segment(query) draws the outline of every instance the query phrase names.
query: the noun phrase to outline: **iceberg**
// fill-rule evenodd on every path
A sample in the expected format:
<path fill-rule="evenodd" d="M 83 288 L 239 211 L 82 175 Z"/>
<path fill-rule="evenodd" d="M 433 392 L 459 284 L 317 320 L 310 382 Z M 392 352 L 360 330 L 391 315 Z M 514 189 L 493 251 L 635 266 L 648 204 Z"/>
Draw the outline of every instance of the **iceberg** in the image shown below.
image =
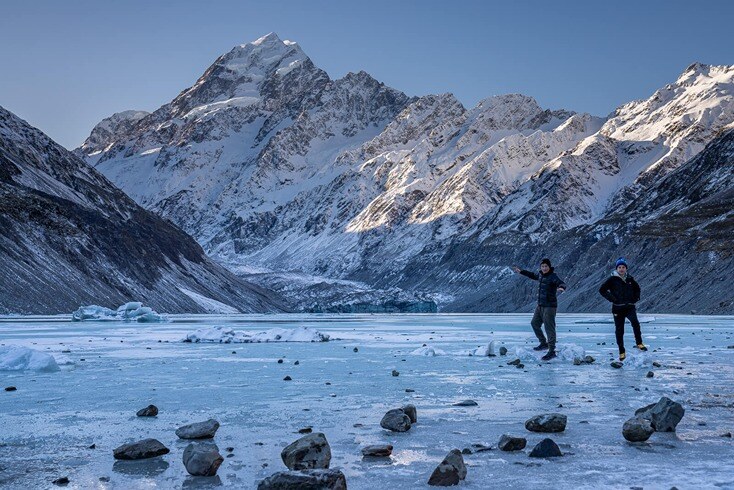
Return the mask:
<path fill-rule="evenodd" d="M 414 350 L 410 353 L 411 355 L 431 357 L 437 356 L 441 356 L 446 354 L 446 352 L 440 349 L 435 348 L 428 346 L 423 346 Z"/>
<path fill-rule="evenodd" d="M 243 332 L 237 332 L 233 329 L 229 327 L 216 326 L 209 328 L 199 329 L 187 335 L 183 342 L 198 343 L 255 343 L 278 342 L 324 342 L 329 341 L 330 337 L 329 335 L 307 327 L 299 327 L 291 329 L 275 328 L 264 331 L 251 334 Z"/>
<path fill-rule="evenodd" d="M 72 314 L 72 321 L 84 321 L 88 320 L 101 321 L 124 321 L 147 322 L 162 322 L 167 321 L 165 317 L 152 310 L 152 308 L 143 306 L 141 302 L 129 302 L 122 305 L 115 310 L 96 305 L 82 306 Z"/>
<path fill-rule="evenodd" d="M 23 371 L 27 370 L 43 372 L 53 372 L 61 370 L 55 359 L 52 355 L 25 347 L 17 346 L 0 346 L 0 371 Z"/>

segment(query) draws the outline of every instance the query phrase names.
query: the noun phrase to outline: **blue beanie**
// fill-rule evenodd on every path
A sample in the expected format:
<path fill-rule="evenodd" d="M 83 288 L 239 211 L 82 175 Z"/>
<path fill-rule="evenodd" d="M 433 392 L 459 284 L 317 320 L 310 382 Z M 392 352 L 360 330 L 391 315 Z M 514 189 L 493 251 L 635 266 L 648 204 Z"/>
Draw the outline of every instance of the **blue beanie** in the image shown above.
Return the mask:
<path fill-rule="evenodd" d="M 621 265 L 623 265 L 626 267 L 628 267 L 628 265 L 624 257 L 619 257 L 621 258 L 618 258 L 615 264 L 615 268 Z"/>

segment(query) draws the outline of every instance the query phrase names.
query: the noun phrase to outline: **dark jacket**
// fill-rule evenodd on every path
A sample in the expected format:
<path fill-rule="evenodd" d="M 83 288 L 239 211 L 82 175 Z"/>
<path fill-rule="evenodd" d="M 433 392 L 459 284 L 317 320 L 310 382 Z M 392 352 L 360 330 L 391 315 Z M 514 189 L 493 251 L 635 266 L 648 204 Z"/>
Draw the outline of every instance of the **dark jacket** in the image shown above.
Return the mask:
<path fill-rule="evenodd" d="M 602 296 L 615 305 L 634 305 L 640 298 L 640 286 L 631 275 L 627 274 L 624 279 L 618 275 L 616 271 L 613 271 L 611 276 L 601 285 L 599 291 Z"/>
<path fill-rule="evenodd" d="M 534 280 L 539 280 L 538 297 L 538 305 L 542 307 L 557 307 L 557 288 L 562 287 L 560 288 L 567 289 L 565 284 L 558 276 L 551 267 L 549 271 L 546 275 L 539 271 L 538 274 L 525 270 L 521 270 L 519 273 Z"/>

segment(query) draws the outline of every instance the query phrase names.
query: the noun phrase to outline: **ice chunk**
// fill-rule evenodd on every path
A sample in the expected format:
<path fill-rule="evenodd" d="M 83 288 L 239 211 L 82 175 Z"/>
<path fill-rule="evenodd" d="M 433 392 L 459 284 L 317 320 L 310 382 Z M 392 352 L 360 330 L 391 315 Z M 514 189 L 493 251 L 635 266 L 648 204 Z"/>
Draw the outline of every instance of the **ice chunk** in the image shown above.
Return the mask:
<path fill-rule="evenodd" d="M 586 354 L 584 348 L 576 344 L 561 344 L 557 349 L 557 354 L 558 358 L 568 361 L 573 362 L 576 358 L 583 360 Z"/>
<path fill-rule="evenodd" d="M 482 356 L 480 357 L 494 356 L 496 355 L 495 348 L 495 341 L 490 341 L 487 345 L 481 346 L 474 350 L 472 353 L 473 356 Z"/>
<path fill-rule="evenodd" d="M 447 354 L 443 350 L 435 348 L 428 346 L 423 346 L 416 349 L 409 354 L 414 355 L 431 357 L 436 356 L 441 356 Z"/>
<path fill-rule="evenodd" d="M 59 371 L 60 369 L 54 357 L 49 354 L 35 350 L 20 346 L 0 346 L 0 371 L 21 371 L 26 370 L 46 372 L 52 372 Z"/>
<path fill-rule="evenodd" d="M 276 328 L 251 334 L 242 332 L 237 332 L 228 327 L 215 326 L 210 328 L 199 329 L 192 333 L 187 335 L 183 341 L 197 343 L 202 342 L 225 343 L 254 343 L 277 342 L 324 342 L 329 341 L 330 337 L 329 335 L 307 327 L 299 327 L 290 329 Z"/>
<path fill-rule="evenodd" d="M 72 313 L 72 321 L 97 320 L 117 320 L 117 312 L 110 309 L 97 305 L 81 306 L 79 309 Z"/>
<path fill-rule="evenodd" d="M 155 312 L 149 307 L 144 307 L 141 302 L 130 302 L 120 306 L 115 310 L 96 305 L 84 306 L 72 313 L 72 321 L 79 321 L 92 320 L 97 321 L 125 321 L 148 322 L 161 322 L 166 321 L 165 317 Z"/>

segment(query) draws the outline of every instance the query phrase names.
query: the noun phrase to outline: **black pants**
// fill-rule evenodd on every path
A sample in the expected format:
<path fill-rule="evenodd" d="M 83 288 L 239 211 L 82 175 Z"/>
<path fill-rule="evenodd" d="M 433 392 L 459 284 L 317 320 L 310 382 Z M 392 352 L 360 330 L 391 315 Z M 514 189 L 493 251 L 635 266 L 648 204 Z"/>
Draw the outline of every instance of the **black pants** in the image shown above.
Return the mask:
<path fill-rule="evenodd" d="M 616 341 L 620 352 L 625 352 L 623 337 L 624 335 L 624 329 L 625 319 L 629 319 L 632 326 L 635 338 L 636 344 L 641 344 L 642 342 L 641 328 L 640 323 L 637 317 L 636 309 L 635 305 L 613 305 L 612 310 L 615 326 Z"/>
<path fill-rule="evenodd" d="M 541 344 L 548 344 L 549 350 L 554 351 L 556 346 L 556 307 L 549 307 L 537 306 L 531 321 L 531 325 L 536 336 Z M 545 329 L 547 334 L 547 342 L 541 327 L 543 325 L 545 325 Z"/>

